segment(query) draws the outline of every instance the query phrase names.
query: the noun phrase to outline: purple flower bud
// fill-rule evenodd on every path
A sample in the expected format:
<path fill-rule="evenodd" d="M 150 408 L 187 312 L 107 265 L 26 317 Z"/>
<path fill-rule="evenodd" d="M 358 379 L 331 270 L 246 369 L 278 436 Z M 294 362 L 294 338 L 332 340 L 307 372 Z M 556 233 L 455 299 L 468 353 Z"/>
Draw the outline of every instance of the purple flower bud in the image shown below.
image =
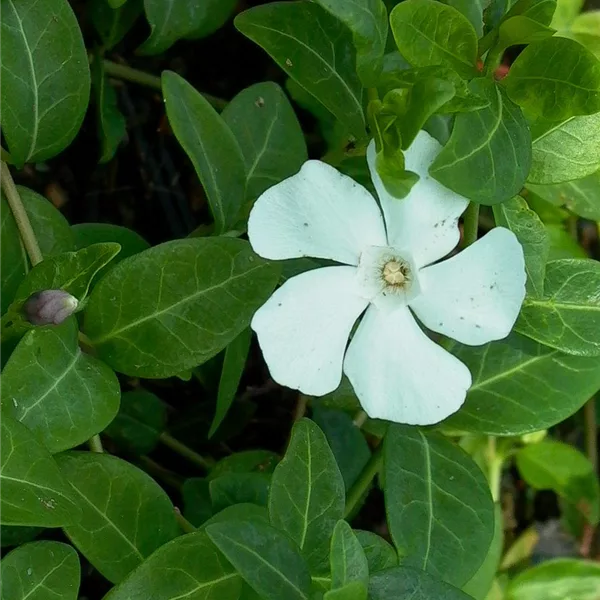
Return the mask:
<path fill-rule="evenodd" d="M 63 290 L 45 290 L 31 295 L 23 306 L 24 313 L 31 324 L 36 325 L 60 324 L 67 318 L 74 313 L 78 305 L 78 300 Z"/>

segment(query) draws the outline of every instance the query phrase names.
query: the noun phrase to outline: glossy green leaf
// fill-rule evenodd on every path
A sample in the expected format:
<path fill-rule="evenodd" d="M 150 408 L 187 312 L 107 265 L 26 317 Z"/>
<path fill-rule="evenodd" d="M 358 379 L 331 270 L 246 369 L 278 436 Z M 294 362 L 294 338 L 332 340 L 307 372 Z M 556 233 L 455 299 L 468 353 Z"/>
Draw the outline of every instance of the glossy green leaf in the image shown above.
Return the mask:
<path fill-rule="evenodd" d="M 394 598 L 410 600 L 472 600 L 472 598 L 460 590 L 441 580 L 437 579 L 427 572 L 405 566 L 401 566 L 381 571 L 372 576 L 369 585 L 369 600 L 390 600 Z"/>
<path fill-rule="evenodd" d="M 528 174 L 531 162 L 531 141 L 528 125 L 520 109 L 509 100 L 503 90 L 490 79 L 474 79 L 469 86 L 471 92 L 490 101 L 490 105 L 478 111 L 457 114 L 450 139 L 430 168 L 430 174 L 442 184 L 474 202 L 485 204 L 495 204 L 505 201 L 514 196 L 521 190 Z"/>
<path fill-rule="evenodd" d="M 218 513 L 212 516 L 202 524 L 201 529 L 204 529 L 214 523 L 228 522 L 241 520 L 244 521 L 258 521 L 266 525 L 269 525 L 268 513 L 265 507 L 246 503 L 242 503 L 227 507 Z"/>
<path fill-rule="evenodd" d="M 92 85 L 94 93 L 96 108 L 97 130 L 101 148 L 99 162 L 104 163 L 110 161 L 115 154 L 120 144 L 126 137 L 126 123 L 123 115 L 118 108 L 116 92 L 105 75 L 102 61 L 97 56 L 92 65 Z"/>
<path fill-rule="evenodd" d="M 0 519 L 2 524 L 11 525 L 50 527 L 58 527 L 76 522 L 81 518 L 81 512 L 68 485 L 62 476 L 53 458 L 26 427 L 8 415 L 3 413 L 0 420 L 1 432 L 2 462 L 0 473 L 0 480 L 2 488 Z"/>
<path fill-rule="evenodd" d="M 367 600 L 368 591 L 367 590 L 366 584 L 361 581 L 350 581 L 342 587 L 340 587 L 326 591 L 323 597 L 324 600 Z"/>
<path fill-rule="evenodd" d="M 503 530 L 504 525 L 502 511 L 500 505 L 496 503 L 494 512 L 495 516 L 495 525 L 494 536 L 486 554 L 484 561 L 476 572 L 462 588 L 463 591 L 476 600 L 487 600 L 487 595 L 492 587 L 494 578 L 497 572 L 502 556 L 504 539 Z"/>
<path fill-rule="evenodd" d="M 89 3 L 89 17 L 101 40 L 104 48 L 109 50 L 118 44 L 133 26 L 143 9 L 142 0 L 128 0 L 118 7 L 114 8 L 110 6 L 107 0 L 91 0 Z"/>
<path fill-rule="evenodd" d="M 562 29 L 568 27 L 582 10 L 585 0 L 553 0 L 556 5 L 556 9 L 552 19 L 551 26 L 557 29 Z"/>
<path fill-rule="evenodd" d="M 120 245 L 115 243 L 102 243 L 93 245 L 78 251 L 64 253 L 45 259 L 31 270 L 16 292 L 15 304 L 19 304 L 28 299 L 31 294 L 38 291 L 52 289 L 61 289 L 76 297 L 80 302 L 86 298 L 91 281 L 99 270 L 111 261 L 120 252 Z"/>
<path fill-rule="evenodd" d="M 162 53 L 178 40 L 184 38 L 193 31 L 199 22 L 200 12 L 196 2 L 172 0 L 144 0 L 144 12 L 151 29 L 150 37 L 136 50 L 139 54 L 153 55 Z"/>
<path fill-rule="evenodd" d="M 213 515 L 212 502 L 209 489 L 209 482 L 203 478 L 196 477 L 186 479 L 182 485 L 183 511 L 184 517 L 195 526 L 198 527 L 204 523 Z"/>
<path fill-rule="evenodd" d="M 544 287 L 544 280 L 550 245 L 550 241 L 545 227 L 538 215 L 528 207 L 527 203 L 519 195 L 492 208 L 496 225 L 505 227 L 513 231 L 523 248 L 525 259 L 525 268 L 527 275 L 526 290 L 530 297 L 538 298 L 542 296 Z"/>
<path fill-rule="evenodd" d="M 362 87 L 356 71 L 355 53 L 350 32 L 343 24 L 318 5 L 305 2 L 274 2 L 249 9 L 237 16 L 234 22 L 237 29 L 264 49 L 286 73 L 311 94 L 357 137 L 365 136 L 365 125 L 362 103 Z"/>
<path fill-rule="evenodd" d="M 312 418 L 325 434 L 338 466 L 344 480 L 345 488 L 349 490 L 367 463 L 371 455 L 370 449 L 360 429 L 354 423 L 351 417 L 343 411 L 314 407 L 312 414 Z"/>
<path fill-rule="evenodd" d="M 592 220 L 600 220 L 600 170 L 584 178 L 559 184 L 551 185 L 538 185 L 527 183 L 526 188 L 533 192 L 545 200 L 557 206 L 563 206 L 575 214 L 584 218 Z"/>
<path fill-rule="evenodd" d="M 266 301 L 278 280 L 278 266 L 255 256 L 247 242 L 231 238 L 195 238 L 174 241 L 159 245 L 119 263 L 94 288 L 85 311 L 84 330 L 96 348 L 101 358 L 118 371 L 135 376 L 165 378 L 205 362 L 224 348 L 247 327 L 255 310 Z"/>
<path fill-rule="evenodd" d="M 247 177 L 246 184 L 248 200 L 253 201 L 268 188 L 297 172 L 308 157 L 303 133 L 293 109 L 283 90 L 274 82 L 265 82 L 250 86 L 235 96 L 222 112 L 222 118 L 232 131 L 241 149 L 246 167 Z"/>
<path fill-rule="evenodd" d="M 488 5 L 490 0 L 441 0 L 446 4 L 454 8 L 464 15 L 469 21 L 473 27 L 478 37 L 481 37 L 483 33 L 483 14 L 484 10 Z"/>
<path fill-rule="evenodd" d="M 175 539 L 160 547 L 125 579 L 110 591 L 104 600 L 179 600 L 185 598 L 191 600 L 222 600 L 237 599 L 241 591 L 242 579 L 217 549 L 204 532 L 195 532 Z"/>
<path fill-rule="evenodd" d="M 589 115 L 600 111 L 600 62 L 591 52 L 575 41 L 560 37 L 554 37 L 532 44 L 523 51 L 512 65 L 508 75 L 504 80 L 508 94 L 512 100 L 533 115 L 554 121 L 561 121 L 577 115 Z"/>
<path fill-rule="evenodd" d="M 83 518 L 75 524 L 64 528 L 65 532 L 76 547 L 101 574 L 113 583 L 119 582 L 158 548 L 178 535 L 179 528 L 175 519 L 174 507 L 165 492 L 145 473 L 127 462 L 110 455 L 87 452 L 67 452 L 56 457 L 63 474 L 69 482 L 83 512 Z"/>
<path fill-rule="evenodd" d="M 594 115 L 573 117 L 559 123 L 539 122 L 534 122 L 532 128 L 533 143 L 532 166 L 527 181 L 536 184 L 555 184 L 583 178 L 597 171 L 600 167 L 600 112 Z"/>
<path fill-rule="evenodd" d="M 516 460 L 519 471 L 524 480 L 535 489 L 549 489 L 577 507 L 590 523 L 596 525 L 600 519 L 600 485 L 592 464 L 588 458 L 575 448 L 557 441 L 546 440 L 536 444 L 532 444 L 518 450 Z"/>
<path fill-rule="evenodd" d="M 88 104 L 90 92 L 90 75 L 86 50 L 77 20 L 67 0 L 39 0 L 32 11 L 29 4 L 14 0 L 6 0 L 3 4 L 1 19 L 2 44 L 0 52 L 3 83 L 0 95 L 0 111 L 2 115 L 2 131 L 12 158 L 18 166 L 28 162 L 39 162 L 54 156 L 70 144 L 81 126 Z"/>
<path fill-rule="evenodd" d="M 249 585 L 265 600 L 309 600 L 311 587 L 311 580 L 307 566 L 295 545 L 282 533 L 273 527 L 257 521 L 252 522 L 231 520 L 210 525 L 206 528 L 208 535 Z"/>
<path fill-rule="evenodd" d="M 167 415 L 167 406 L 155 394 L 143 389 L 125 392 L 122 396 L 119 411 L 115 418 L 108 426 L 105 431 L 116 443 L 137 454 L 146 454 L 152 451 L 158 444 L 160 435 L 166 427 Z"/>
<path fill-rule="evenodd" d="M 474 381 L 460 410 L 443 423 L 454 429 L 497 435 L 517 435 L 545 429 L 565 419 L 576 411 L 595 393 L 600 389 L 600 359 L 568 355 L 537 343 L 523 336 L 511 334 L 506 339 L 479 347 L 470 347 L 456 344 L 450 349 L 471 371 Z"/>
<path fill-rule="evenodd" d="M 510 0 L 506 5 L 511 7 L 506 15 L 506 19 L 513 17 L 517 15 L 521 15 L 547 26 L 555 27 L 553 21 L 553 17 L 557 8 L 557 0 Z M 574 0 L 566 0 L 571 2 Z"/>
<path fill-rule="evenodd" d="M 526 298 L 515 326 L 515 330 L 543 344 L 571 354 L 586 356 L 600 356 L 600 297 L 598 293 L 600 286 L 600 263 L 593 260 L 564 259 L 547 263 L 543 298 Z"/>
<path fill-rule="evenodd" d="M 186 34 L 186 39 L 200 39 L 206 37 L 221 28 L 232 15 L 237 7 L 238 0 L 203 0 L 203 3 L 195 3 L 197 17 L 195 21 L 193 30 Z"/>
<path fill-rule="evenodd" d="M 212 501 L 213 509 L 216 512 L 220 511 L 229 506 L 244 503 L 248 503 L 266 507 L 268 502 L 270 476 L 262 473 L 228 473 L 211 480 L 209 484 L 209 488 Z"/>
<path fill-rule="evenodd" d="M 53 541 L 40 541 L 26 544 L 12 551 L 4 557 L 0 563 L 0 578 L 2 582 L 1 595 L 2 600 L 49 600 L 54 598 L 62 600 L 77 600 L 80 581 L 81 570 L 77 552 L 69 545 Z"/>
<path fill-rule="evenodd" d="M 382 570 L 397 566 L 398 564 L 398 557 L 396 551 L 388 542 L 378 535 L 370 531 L 354 530 L 356 536 L 362 547 L 366 557 L 369 571 L 372 574 Z"/>
<path fill-rule="evenodd" d="M 245 199 L 246 170 L 241 150 L 231 130 L 204 97 L 180 76 L 170 71 L 164 71 L 162 75 L 162 88 L 169 122 L 177 139 L 193 164 L 206 193 L 215 223 L 216 233 L 223 233 L 232 227 L 236 222 Z"/>
<path fill-rule="evenodd" d="M 247 450 L 240 452 L 234 453 L 218 461 L 212 468 L 207 478 L 210 480 L 225 474 L 234 473 L 272 473 L 280 458 L 273 452 L 266 450 Z"/>
<path fill-rule="evenodd" d="M 562 33 L 574 39 L 583 45 L 589 50 L 600 60 L 600 10 L 589 10 L 577 16 L 571 24 L 568 33 Z"/>
<path fill-rule="evenodd" d="M 250 328 L 246 328 L 226 347 L 217 396 L 215 416 L 211 425 L 208 436 L 211 437 L 216 432 L 226 415 L 235 397 L 245 367 L 250 345 L 251 337 L 252 333 Z"/>
<path fill-rule="evenodd" d="M 475 66 L 477 55 L 477 36 L 469 20 L 454 8 L 432 0 L 405 0 L 394 8 L 390 15 L 390 23 L 394 38 L 402 56 L 413 66 L 448 65 L 460 74 L 471 77 L 476 74 Z"/>
<path fill-rule="evenodd" d="M 469 456 L 444 437 L 434 433 L 426 435 L 417 428 L 393 424 L 384 439 L 384 488 L 389 529 L 403 564 L 424 570 L 441 579 L 458 586 L 463 585 L 481 564 L 493 538 L 494 528 L 494 507 L 485 476 Z"/>
<path fill-rule="evenodd" d="M 364 87 L 374 87 L 383 65 L 383 57 L 385 50 L 388 32 L 388 17 L 386 7 L 382 0 L 317 0 L 318 3 L 335 17 L 348 26 L 353 35 L 353 39 L 356 50 L 356 69 Z"/>
<path fill-rule="evenodd" d="M 69 224 L 63 215 L 45 198 L 30 189 L 20 186 L 16 186 L 28 216 L 43 256 L 48 257 L 75 249 L 74 241 Z M 0 231 L 0 270 L 2 274 L 2 285 L 0 297 L 1 313 L 4 313 L 14 298 L 19 285 L 30 270 L 29 259 L 21 241 L 17 226 L 10 209 L 3 194 L 0 194 L 0 205 L 1 222 Z"/>
<path fill-rule="evenodd" d="M 369 581 L 369 571 L 367 559 L 364 551 L 360 543 L 349 524 L 344 520 L 340 520 L 335 526 L 331 540 L 331 551 L 330 558 L 332 585 L 333 588 L 340 588 L 351 582 L 358 581 L 362 583 L 366 587 Z"/>
<path fill-rule="evenodd" d="M 112 420 L 119 410 L 120 390 L 119 383 L 113 371 L 99 360 L 82 352 L 78 344 L 78 333 L 76 320 L 72 318 L 56 327 L 36 327 L 25 335 L 11 355 L 2 373 L 2 408 L 29 428 L 51 453 L 75 447 L 103 430 Z"/>
<path fill-rule="evenodd" d="M 343 479 L 324 434 L 313 422 L 303 418 L 294 425 L 289 446 L 284 457 L 273 473 L 269 499 L 269 510 L 271 522 L 277 528 L 285 532 L 300 548 L 313 574 L 319 574 L 327 570 L 330 539 L 337 521 L 343 518 L 345 499 L 345 491 Z"/>
<path fill-rule="evenodd" d="M 536 20 L 522 15 L 518 15 L 509 18 L 503 21 L 500 26 L 498 40 L 495 51 L 500 52 L 511 46 L 529 44 L 540 41 L 552 36 L 555 32 L 555 30 L 542 24 Z"/>
<path fill-rule="evenodd" d="M 506 600 L 564 600 L 572 598 L 574 600 L 596 600 L 600 586 L 600 564 L 590 561 L 571 559 L 558 559 L 545 562 L 522 572 L 508 584 Z"/>

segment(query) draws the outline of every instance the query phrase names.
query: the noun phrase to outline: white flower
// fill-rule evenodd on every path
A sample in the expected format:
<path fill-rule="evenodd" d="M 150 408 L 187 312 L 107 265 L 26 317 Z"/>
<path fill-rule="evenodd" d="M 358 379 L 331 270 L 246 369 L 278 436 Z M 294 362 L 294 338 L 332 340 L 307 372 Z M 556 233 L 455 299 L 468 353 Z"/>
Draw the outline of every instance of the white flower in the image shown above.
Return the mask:
<path fill-rule="evenodd" d="M 323 162 L 308 160 L 297 174 L 270 188 L 258 199 L 249 217 L 248 234 L 254 250 L 263 257 L 275 260 L 312 256 L 345 264 L 311 270 L 287 280 L 255 314 L 252 324 L 274 381 L 317 397 L 337 389 L 344 370 L 368 416 L 418 425 L 437 423 L 459 409 L 473 380 L 467 367 L 428 337 L 414 319 L 413 313 L 427 328 L 468 345 L 479 345 L 508 336 L 526 294 L 523 249 L 512 232 L 499 226 L 460 253 L 444 261 L 432 265 L 453 250 L 459 241 L 458 219 L 469 202 L 431 178 L 427 171 L 442 146 L 425 132 L 420 132 L 406 154 L 406 168 L 421 176 L 408 195 L 399 201 L 387 193 L 375 169 L 375 150 L 372 142 L 366 156 L 385 220 L 376 201 L 365 188 Z M 346 350 L 354 322 L 367 310 Z"/>

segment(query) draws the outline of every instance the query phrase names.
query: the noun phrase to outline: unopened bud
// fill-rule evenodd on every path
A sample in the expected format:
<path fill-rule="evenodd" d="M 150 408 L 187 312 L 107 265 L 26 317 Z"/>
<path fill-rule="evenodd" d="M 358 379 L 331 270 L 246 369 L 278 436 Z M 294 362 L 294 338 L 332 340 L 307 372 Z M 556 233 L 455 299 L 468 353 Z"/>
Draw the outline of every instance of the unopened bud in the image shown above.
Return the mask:
<path fill-rule="evenodd" d="M 74 313 L 78 305 L 78 300 L 67 292 L 60 290 L 45 290 L 31 295 L 23 306 L 24 313 L 31 324 L 36 325 L 44 325 L 53 324 L 58 325 Z"/>

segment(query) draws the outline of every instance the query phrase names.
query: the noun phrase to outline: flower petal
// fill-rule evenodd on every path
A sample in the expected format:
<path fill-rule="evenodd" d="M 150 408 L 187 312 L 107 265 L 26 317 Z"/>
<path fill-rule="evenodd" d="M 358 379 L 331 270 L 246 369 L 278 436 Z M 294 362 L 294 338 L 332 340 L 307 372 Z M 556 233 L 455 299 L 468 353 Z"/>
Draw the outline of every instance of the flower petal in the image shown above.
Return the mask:
<path fill-rule="evenodd" d="M 393 197 L 386 190 L 375 168 L 376 148 L 373 140 L 368 147 L 367 157 L 372 179 L 378 194 L 385 217 L 389 245 L 405 248 L 410 251 L 419 268 L 446 256 L 458 243 L 460 236 L 458 221 L 469 201 L 432 179 L 428 172 L 430 166 L 443 147 L 425 131 L 420 131 L 414 141 L 405 153 L 405 164 L 407 169 L 418 174 L 420 178 L 405 198 L 399 199 Z"/>
<path fill-rule="evenodd" d="M 348 377 L 363 408 L 370 417 L 384 419 L 395 422 L 418 425 L 426 425 L 439 422 L 458 410 L 462 404 L 472 380 L 468 368 L 455 357 L 428 338 L 418 325 L 407 307 L 403 307 L 391 313 L 384 313 L 371 305 L 359 326 L 350 344 L 344 363 L 344 371 Z"/>
<path fill-rule="evenodd" d="M 316 396 L 323 395 L 336 389 L 341 381 L 343 356 L 353 324 L 369 302 L 356 294 L 356 268 L 341 266 L 321 268 L 303 273 L 288 280 L 255 314 L 251 326 L 256 331 L 263 354 L 273 379 L 283 385 Z"/>
<path fill-rule="evenodd" d="M 254 250 L 263 257 L 274 260 L 296 258 L 305 256 L 330 259 L 347 264 L 357 265 L 360 253 L 366 245 L 386 245 L 385 228 L 379 207 L 370 193 L 362 186 L 324 162 L 311 160 L 306 162 L 297 174 L 268 189 L 257 200 L 250 214 L 248 226 L 248 235 Z"/>
<path fill-rule="evenodd" d="M 423 323 L 430 329 L 469 345 L 478 345 L 506 337 L 511 331 L 525 296 L 525 283 L 526 279 L 523 250 L 515 235 L 507 229 L 498 226 L 474 244 L 450 259 L 423 269 L 418 273 L 422 294 L 409 304 Z"/>

